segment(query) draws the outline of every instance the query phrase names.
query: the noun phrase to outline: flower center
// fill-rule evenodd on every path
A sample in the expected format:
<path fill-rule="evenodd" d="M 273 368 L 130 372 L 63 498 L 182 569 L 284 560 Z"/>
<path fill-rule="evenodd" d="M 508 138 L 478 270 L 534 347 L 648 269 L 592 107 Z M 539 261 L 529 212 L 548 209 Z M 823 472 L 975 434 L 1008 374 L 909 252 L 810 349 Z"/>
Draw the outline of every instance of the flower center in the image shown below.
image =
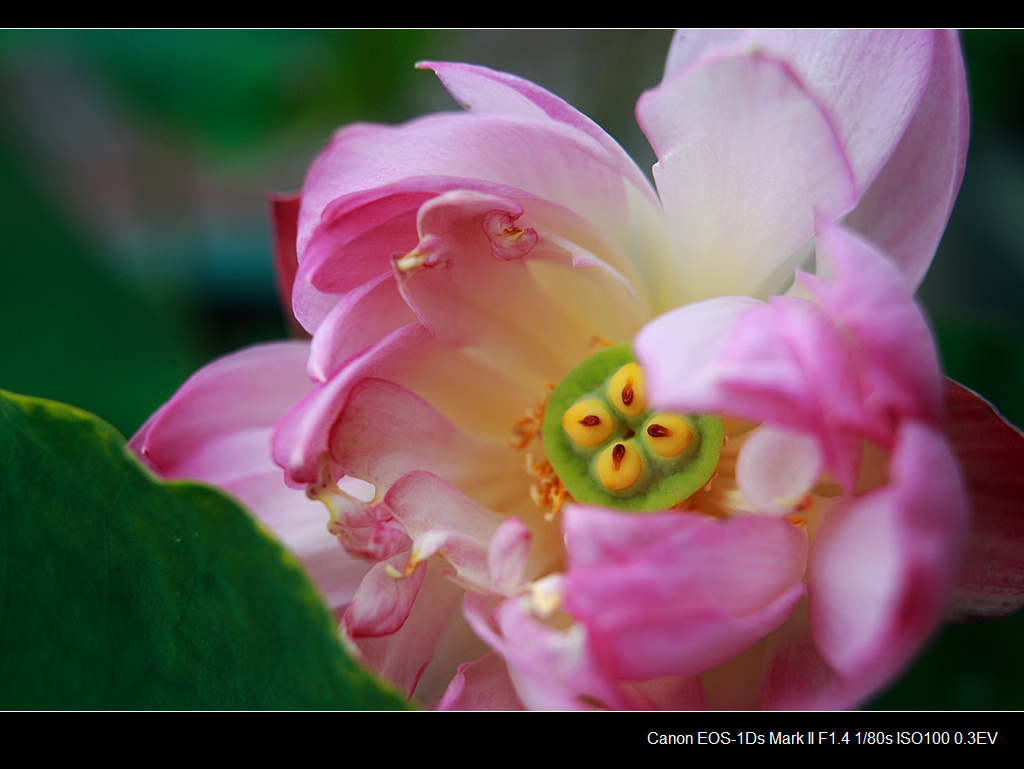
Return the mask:
<path fill-rule="evenodd" d="M 718 415 L 693 415 L 649 410 L 643 370 L 634 360 L 628 343 L 598 351 L 572 371 L 556 386 L 547 403 L 541 436 L 550 464 L 568 493 L 578 502 L 635 511 L 666 510 L 679 504 L 709 482 L 716 470 L 723 445 L 724 427 Z"/>

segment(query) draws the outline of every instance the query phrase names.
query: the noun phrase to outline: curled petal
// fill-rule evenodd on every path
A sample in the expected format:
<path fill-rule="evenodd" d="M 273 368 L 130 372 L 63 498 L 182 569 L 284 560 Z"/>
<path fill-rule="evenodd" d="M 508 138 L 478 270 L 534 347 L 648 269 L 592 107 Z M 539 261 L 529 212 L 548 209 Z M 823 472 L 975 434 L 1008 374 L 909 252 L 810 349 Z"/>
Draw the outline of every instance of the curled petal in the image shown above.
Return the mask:
<path fill-rule="evenodd" d="M 824 270 L 833 280 L 802 276 L 817 302 L 791 296 L 775 297 L 767 304 L 722 298 L 683 307 L 656 319 L 639 334 L 635 343 L 636 355 L 649 371 L 651 400 L 676 409 L 726 412 L 755 421 L 766 421 L 817 437 L 827 466 L 846 489 L 853 489 L 860 463 L 860 437 L 865 435 L 883 447 L 890 447 L 900 420 L 910 418 L 938 424 L 938 360 L 928 327 L 899 272 L 880 254 L 848 231 L 819 218 L 819 249 Z"/>
<path fill-rule="evenodd" d="M 490 542 L 502 521 L 500 516 L 474 503 L 455 487 L 430 474 L 423 472 L 414 472 L 404 476 L 389 489 L 386 499 L 389 509 L 413 540 L 411 552 L 403 569 L 407 574 L 435 554 L 440 554 L 451 567 L 452 576 L 464 585 L 479 590 L 496 590 L 491 578 L 488 550 Z"/>
<path fill-rule="evenodd" d="M 440 344 L 477 350 L 476 355 L 501 356 L 494 364 L 512 371 L 529 372 L 540 379 L 563 370 L 567 361 L 576 360 L 594 333 L 614 333 L 613 339 L 632 332 L 642 316 L 635 294 L 624 288 L 630 284 L 615 277 L 614 271 L 590 253 L 563 249 L 564 241 L 538 233 L 542 221 L 560 232 L 583 230 L 573 216 L 532 200 L 529 215 L 518 200 L 462 190 L 438 196 L 421 207 L 418 224 L 421 239 L 415 249 L 393 261 L 396 281 L 408 305 Z M 546 274 L 558 270 L 561 275 L 561 295 L 556 303 L 546 289 Z M 611 319 L 593 327 L 587 324 L 596 298 L 598 311 Z"/>
<path fill-rule="evenodd" d="M 420 207 L 433 198 L 455 190 L 472 191 L 501 196 L 526 196 L 521 190 L 485 181 L 446 176 L 419 176 L 406 178 L 385 186 L 351 192 L 327 203 L 300 256 L 301 263 L 296 276 L 294 305 L 297 316 L 307 329 L 314 330 L 339 296 L 354 290 L 383 274 L 390 273 L 392 258 L 406 254 L 417 245 L 417 219 Z"/>
<path fill-rule="evenodd" d="M 395 127 L 359 125 L 340 130 L 312 167 L 304 185 L 298 232 L 298 252 L 301 265 L 329 206 L 344 196 L 364 190 L 384 188 L 414 177 L 439 177 L 468 180 L 460 187 L 479 190 L 481 183 L 500 185 L 548 200 L 554 200 L 603 229 L 622 249 L 630 246 L 631 207 L 640 206 L 640 214 L 657 209 L 650 189 L 645 199 L 623 177 L 621 156 L 611 155 L 605 145 L 579 129 L 559 121 L 486 114 L 440 114 Z"/>
<path fill-rule="evenodd" d="M 734 297 L 709 300 L 684 307 L 658 318 L 641 331 L 633 346 L 648 375 L 651 402 L 676 410 L 728 413 L 758 422 L 767 420 L 795 431 L 809 433 L 818 439 L 827 466 L 851 489 L 859 466 L 860 446 L 838 427 L 864 429 L 858 352 L 848 336 L 820 306 L 806 300 L 778 296 L 768 304 Z"/>
<path fill-rule="evenodd" d="M 407 554 L 400 553 L 387 560 L 374 565 L 366 575 L 344 615 L 343 626 L 349 635 L 354 638 L 387 636 L 396 632 L 404 625 L 418 594 L 427 569 L 403 573 Z"/>
<path fill-rule="evenodd" d="M 465 590 L 446 576 L 444 567 L 435 559 L 406 579 L 416 591 L 402 589 L 405 595 L 402 600 L 399 627 L 392 632 L 378 635 L 363 634 L 360 619 L 378 615 L 371 605 L 381 597 L 390 601 L 389 588 L 382 582 L 373 584 L 383 592 L 377 593 L 368 589 L 365 594 L 367 614 L 359 616 L 346 614 L 342 625 L 365 664 L 395 685 L 407 695 L 428 704 L 440 697 L 463 661 L 482 656 L 487 650 L 471 631 L 461 616 L 461 604 Z M 381 621 L 389 624 L 367 625 L 368 629 L 382 630 L 395 625 L 380 614 Z M 381 579 L 394 580 L 391 576 L 384 575 Z M 399 568 L 401 564 L 394 562 L 392 567 Z"/>

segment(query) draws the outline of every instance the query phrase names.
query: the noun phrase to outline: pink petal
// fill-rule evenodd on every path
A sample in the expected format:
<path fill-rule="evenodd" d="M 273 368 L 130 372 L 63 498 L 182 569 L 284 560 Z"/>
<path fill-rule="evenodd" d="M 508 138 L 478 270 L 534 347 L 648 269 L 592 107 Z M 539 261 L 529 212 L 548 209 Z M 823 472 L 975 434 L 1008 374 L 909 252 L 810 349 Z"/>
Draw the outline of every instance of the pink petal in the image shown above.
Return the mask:
<path fill-rule="evenodd" d="M 925 425 L 908 421 L 901 427 L 889 466 L 890 485 L 839 502 L 816 528 L 808 566 L 808 603 L 810 626 L 816 645 L 829 666 L 847 678 L 856 681 L 861 698 L 890 677 L 910 658 L 941 618 L 956 577 L 966 525 L 966 508 L 956 465 L 941 435 Z"/>
<path fill-rule="evenodd" d="M 754 421 L 766 420 L 776 425 L 817 437 L 827 467 L 847 489 L 852 489 L 859 465 L 861 449 L 858 441 L 851 439 L 851 434 L 860 434 L 867 426 L 863 407 L 861 355 L 853 340 L 817 304 L 789 297 L 774 297 L 768 305 L 752 309 L 742 319 L 720 362 L 723 385 L 728 394 L 730 411 Z"/>
<path fill-rule="evenodd" d="M 755 511 L 782 514 L 792 512 L 818 479 L 823 469 L 823 460 L 817 441 L 810 436 L 768 426 L 760 426 L 746 439 L 738 457 L 736 471 L 738 486 L 744 497 L 752 503 Z"/>
<path fill-rule="evenodd" d="M 292 306 L 293 287 L 298 266 L 295 243 L 296 243 L 297 225 L 300 203 L 300 195 L 285 196 L 268 195 L 268 204 L 274 239 L 274 256 L 276 284 L 281 306 L 285 309 L 290 328 L 297 334 L 301 333 L 302 328 L 295 316 Z"/>
<path fill-rule="evenodd" d="M 529 529 L 516 518 L 510 518 L 501 524 L 490 539 L 487 556 L 490 573 L 499 592 L 510 596 L 523 586 L 532 535 Z"/>
<path fill-rule="evenodd" d="M 930 77 L 915 114 L 892 155 L 857 207 L 846 219 L 846 225 L 880 246 L 896 263 L 912 290 L 919 285 L 930 264 L 949 218 L 964 173 L 969 133 L 969 108 L 963 59 L 956 31 L 942 30 L 935 33 Z"/>
<path fill-rule="evenodd" d="M 587 647 L 585 629 L 578 624 L 561 631 L 530 616 L 521 602 L 507 600 L 494 607 L 480 595 L 470 595 L 466 604 L 466 616 L 478 634 L 505 660 L 504 665 L 517 697 L 527 708 L 545 710 L 612 709 L 625 710 L 699 710 L 705 705 L 699 676 L 683 676 L 636 682 L 615 680 L 597 666 Z M 489 694 L 484 691 L 475 691 L 470 700 L 462 693 L 465 701 L 488 701 Z M 496 683 L 500 694 L 502 683 L 500 678 Z"/>
<path fill-rule="evenodd" d="M 807 543 L 804 533 L 781 519 L 751 516 L 720 522 L 683 514 L 666 514 L 658 518 L 620 514 L 597 509 L 571 507 L 563 514 L 569 560 L 564 589 L 566 607 L 587 626 L 589 646 L 609 676 L 634 680 L 698 673 L 725 662 L 782 624 L 793 611 L 802 596 Z M 626 545 L 608 547 L 616 533 Z M 588 540 L 595 538 L 605 544 L 597 550 Z M 655 540 L 648 540 L 653 529 L 662 535 Z M 576 542 L 583 551 L 580 561 Z"/>
<path fill-rule="evenodd" d="M 289 481 L 298 486 L 319 482 L 321 473 L 320 458 L 328 452 L 328 435 L 343 407 L 354 384 L 367 376 L 387 376 L 400 367 L 407 359 L 404 353 L 427 341 L 429 336 L 420 324 L 412 324 L 395 331 L 351 360 L 346 368 L 324 384 L 316 387 L 275 425 L 273 444 L 274 460 L 283 468 Z"/>
<path fill-rule="evenodd" d="M 481 184 L 502 185 L 541 198 L 555 201 L 601 227 L 621 248 L 629 248 L 631 205 L 650 212 L 655 210 L 653 198 L 643 199 L 621 174 L 621 157 L 611 156 L 604 145 L 578 129 L 557 121 L 505 117 L 486 114 L 441 114 L 394 127 L 359 125 L 341 129 L 312 167 L 305 182 L 299 223 L 298 248 L 300 264 L 331 203 L 352 193 L 381 188 L 412 178 L 429 177 L 468 180 L 458 186 L 477 190 Z"/>
<path fill-rule="evenodd" d="M 746 690 L 759 692 L 759 702 L 754 703 L 754 707 L 769 710 L 840 710 L 855 706 L 866 694 L 862 691 L 850 697 L 845 691 L 850 685 L 828 666 L 815 645 L 808 624 L 806 605 L 802 604 L 800 608 L 782 628 L 765 641 L 763 669 L 759 680 L 744 681 Z"/>
<path fill-rule="evenodd" d="M 502 522 L 502 517 L 472 502 L 457 488 L 426 472 L 413 472 L 404 476 L 391 486 L 386 497 L 386 503 L 397 521 L 401 523 L 413 541 L 411 552 L 403 570 L 407 573 L 432 556 L 439 555 L 450 566 L 452 578 L 464 586 L 478 590 L 497 591 L 491 575 L 488 551 L 491 541 Z"/>
<path fill-rule="evenodd" d="M 190 457 L 207 441 L 236 431 L 270 427 L 289 408 L 309 391 L 312 385 L 305 373 L 305 360 L 310 349 L 307 342 L 283 342 L 248 348 L 215 361 L 192 376 L 165 405 L 148 420 L 131 442 L 131 447 L 152 467 L 165 474 L 173 473 L 176 464 Z M 264 448 L 255 444 L 253 451 L 257 455 L 265 454 Z"/>
<path fill-rule="evenodd" d="M 322 383 L 344 363 L 395 331 L 414 322 L 416 318 L 398 291 L 390 271 L 381 274 L 343 295 L 321 321 L 312 340 L 309 361 L 309 375 Z"/>
<path fill-rule="evenodd" d="M 544 388 L 543 380 L 531 379 L 524 381 L 508 378 L 516 373 L 496 369 L 456 350 L 437 345 L 424 327 L 418 323 L 398 329 L 349 360 L 322 385 L 318 386 L 275 426 L 274 459 L 285 469 L 290 482 L 302 485 L 319 482 L 323 463 L 329 452 L 329 434 L 343 411 L 353 387 L 366 378 L 390 380 L 409 390 L 420 394 L 460 430 L 469 429 L 489 442 L 502 446 L 510 461 L 523 461 L 508 445 L 511 427 L 521 415 L 523 407 Z M 420 451 L 434 444 L 432 438 L 420 444 Z M 393 419 L 392 429 L 404 429 L 403 424 Z M 344 474 L 334 464 L 335 478 Z M 374 441 L 371 430 L 369 446 Z"/>
<path fill-rule="evenodd" d="M 501 657 L 493 653 L 489 653 L 478 659 L 459 666 L 458 672 L 440 700 L 435 705 L 433 709 L 444 711 L 478 710 L 499 711 L 516 711 L 525 709 L 518 697 L 508 674 L 508 669 Z"/>
<path fill-rule="evenodd" d="M 413 471 L 420 471 L 438 476 L 488 507 L 500 508 L 507 506 L 510 486 L 518 478 L 526 486 L 521 456 L 509 448 L 507 440 L 502 444 L 494 444 L 470 437 L 454 426 L 421 398 L 393 382 L 377 379 L 364 379 L 354 387 L 330 437 L 331 457 L 343 473 L 365 479 L 382 490 L 387 489 L 401 477 Z M 525 498 L 525 488 L 519 492 Z M 411 531 L 423 531 L 418 526 Z"/>
<path fill-rule="evenodd" d="M 422 569 L 405 574 L 404 569 L 408 554 L 400 553 L 387 560 L 374 565 L 365 576 L 344 615 L 343 627 L 351 638 L 373 638 L 391 635 L 404 625 L 415 602 L 427 571 Z"/>
<path fill-rule="evenodd" d="M 819 218 L 819 247 L 822 270 L 834 274 L 831 281 L 802 276 L 819 303 L 791 296 L 775 297 L 767 305 L 722 298 L 687 306 L 656 319 L 639 334 L 633 347 L 647 370 L 652 402 L 679 410 L 724 412 L 758 422 L 763 421 L 817 437 L 827 466 L 846 489 L 853 489 L 860 461 L 860 436 L 866 435 L 883 447 L 890 447 L 898 420 L 912 418 L 938 424 L 938 362 L 928 327 L 900 274 L 883 256 L 844 229 Z"/>
<path fill-rule="evenodd" d="M 586 355 L 586 347 L 595 333 L 612 333 L 614 338 L 628 338 L 640 321 L 643 311 L 626 285 L 608 280 L 609 274 L 589 260 L 577 270 L 565 269 L 578 260 L 535 230 L 532 216 L 524 215 L 524 209 L 516 200 L 469 191 L 453 191 L 437 197 L 422 206 L 419 215 L 420 244 L 410 255 L 394 260 L 396 280 L 406 301 L 439 344 L 475 349 L 497 358 L 496 364 L 512 372 L 527 373 L 539 380 L 564 374 L 566 366 Z M 541 277 L 561 262 L 561 295 L 557 303 L 541 286 Z M 611 296 L 598 298 L 598 310 L 613 321 L 590 327 L 584 320 L 591 314 L 594 295 L 606 289 Z M 570 229 L 577 223 L 570 218 L 564 222 Z"/>
<path fill-rule="evenodd" d="M 415 247 L 418 239 L 416 224 L 419 208 L 433 197 L 455 190 L 477 191 L 506 196 L 525 196 L 520 190 L 484 181 L 440 176 L 411 176 L 381 187 L 354 191 L 331 200 L 326 206 L 300 255 L 301 263 L 296 289 L 313 310 L 323 301 L 321 294 L 343 294 L 390 270 L 392 257 L 407 253 Z"/>
<path fill-rule="evenodd" d="M 679 30 L 674 38 L 666 67 L 666 79 L 697 62 L 701 56 L 706 59 L 741 50 L 764 52 L 785 61 L 808 90 L 823 106 L 833 122 L 856 175 L 858 187 L 865 190 L 888 159 L 910 123 L 929 78 L 934 33 L 928 30 L 749 30 Z"/>
<path fill-rule="evenodd" d="M 415 697 L 424 703 L 432 702 L 440 697 L 456 674 L 459 665 L 466 660 L 482 656 L 487 650 L 471 631 L 461 615 L 461 605 L 465 590 L 447 577 L 441 564 L 433 561 L 408 579 L 419 579 L 416 575 L 425 572 L 408 614 L 397 630 L 387 635 L 371 636 L 358 635 L 358 627 L 353 627 L 351 638 L 364 663 L 380 675 L 397 686 L 406 696 Z M 368 591 L 366 600 L 372 604 L 374 597 Z M 347 616 L 343 628 L 349 629 Z"/>
<path fill-rule="evenodd" d="M 270 452 L 272 424 L 312 387 L 304 372 L 309 346 L 303 342 L 285 342 L 250 348 L 218 360 L 200 370 L 181 387 L 174 397 L 150 419 L 128 445 L 158 474 L 166 478 L 192 478 L 214 484 L 235 495 L 255 513 L 286 546 L 302 560 L 332 608 L 338 611 L 348 603 L 368 566 L 347 556 L 327 528 L 327 513 L 322 505 L 307 498 L 303 491 L 292 489 L 282 483 L 281 469 L 273 462 Z"/>
<path fill-rule="evenodd" d="M 596 667 L 587 650 L 585 630 L 577 624 L 564 631 L 556 629 L 531 617 L 518 600 L 506 600 L 497 605 L 477 593 L 466 595 L 465 616 L 476 634 L 504 659 L 519 698 L 528 709 L 549 710 L 576 710 L 598 708 L 624 708 L 625 704 L 615 683 Z"/>
<path fill-rule="evenodd" d="M 888 258 L 845 229 L 825 221 L 819 221 L 818 245 L 821 263 L 835 280 L 806 279 L 812 291 L 848 334 L 854 338 L 864 357 L 862 373 L 865 410 L 871 423 L 870 431 L 885 441 L 894 421 L 900 418 L 914 418 L 938 425 L 941 396 L 938 358 L 929 327 L 902 276 Z"/>
<path fill-rule="evenodd" d="M 661 407 L 693 412 L 722 411 L 728 404 L 728 396 L 722 387 L 719 360 L 744 314 L 763 303 L 746 297 L 720 297 L 680 307 L 656 318 L 641 329 L 633 341 L 634 353 L 646 372 L 651 402 Z"/>
<path fill-rule="evenodd" d="M 386 504 L 369 504 L 345 492 L 346 483 L 351 478 L 346 478 L 337 485 L 343 493 L 338 493 L 332 489 L 319 490 L 318 498 L 330 508 L 331 521 L 328 527 L 348 553 L 356 558 L 373 563 L 389 560 L 402 553 L 407 559 L 411 548 L 411 540 L 399 522 L 395 520 Z"/>
<path fill-rule="evenodd" d="M 477 190 L 499 195 L 524 196 L 520 190 L 484 181 L 444 176 L 408 176 L 381 187 L 351 191 L 328 201 L 300 251 L 301 265 L 296 276 L 293 304 L 298 318 L 309 331 L 316 329 L 337 300 L 336 296 L 358 290 L 391 270 L 392 257 L 408 254 L 418 242 L 416 224 L 419 208 L 431 198 L 453 190 Z"/>
<path fill-rule="evenodd" d="M 695 64 L 701 57 L 709 54 L 722 47 L 732 47 L 744 40 L 751 30 L 735 29 L 677 29 L 673 37 L 667 57 L 663 79 L 668 79 Z"/>
<path fill-rule="evenodd" d="M 641 97 L 637 108 L 639 119 L 658 156 L 655 174 L 677 259 L 667 264 L 662 291 L 673 290 L 671 306 L 712 296 L 749 295 L 765 297 L 784 289 L 794 266 L 790 258 L 814 233 L 814 211 L 833 218 L 849 210 L 856 201 L 855 180 L 828 114 L 804 88 L 785 62 L 764 54 L 734 56 L 704 61 L 694 68 L 675 75 Z"/>
<path fill-rule="evenodd" d="M 1024 602 L 1024 523 L 1020 501 L 1024 496 L 1024 435 L 1000 415 L 991 404 L 966 388 L 946 379 L 944 432 L 951 445 L 962 473 L 971 508 L 971 525 L 964 565 L 949 613 L 951 619 L 959 621 L 1000 617 L 1016 611 Z"/>
<path fill-rule="evenodd" d="M 645 177 L 625 151 L 598 125 L 563 100 L 529 81 L 504 73 L 473 65 L 444 62 L 420 62 L 417 67 L 434 70 L 446 88 L 461 105 L 469 111 L 525 118 L 547 118 L 562 123 L 586 134 L 604 147 L 611 161 L 617 164 L 620 173 L 657 206 L 657 200 Z"/>
<path fill-rule="evenodd" d="M 775 297 L 769 305 L 739 297 L 726 297 L 686 306 L 656 319 L 642 330 L 634 342 L 635 353 L 647 372 L 650 400 L 660 406 L 688 412 L 708 411 L 731 414 L 757 422 L 769 420 L 784 428 L 817 436 L 827 467 L 852 488 L 860 458 L 860 444 L 852 445 L 843 428 L 863 429 L 865 422 L 860 384 L 859 354 L 846 333 L 816 304 L 799 298 Z"/>

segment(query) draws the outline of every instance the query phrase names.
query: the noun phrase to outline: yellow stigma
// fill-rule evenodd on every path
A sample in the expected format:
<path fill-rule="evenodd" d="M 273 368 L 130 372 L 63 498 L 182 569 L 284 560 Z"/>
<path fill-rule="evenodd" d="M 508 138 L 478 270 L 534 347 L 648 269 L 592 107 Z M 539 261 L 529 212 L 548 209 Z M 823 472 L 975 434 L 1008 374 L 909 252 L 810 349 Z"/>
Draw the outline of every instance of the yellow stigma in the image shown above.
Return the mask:
<path fill-rule="evenodd" d="M 583 400 L 573 405 L 563 413 L 561 420 L 563 428 L 570 439 L 580 446 L 587 448 L 595 446 L 607 440 L 613 431 L 614 425 L 611 415 L 603 405 L 594 400 Z"/>
<path fill-rule="evenodd" d="M 610 491 L 619 491 L 630 488 L 640 477 L 643 470 L 643 465 L 641 457 L 637 449 L 630 440 L 615 443 L 607 447 L 600 455 L 597 462 L 597 474 L 602 484 Z"/>
<path fill-rule="evenodd" d="M 677 457 L 684 453 L 692 444 L 694 437 L 693 430 L 689 422 L 679 415 L 671 413 L 659 413 L 647 422 L 643 434 L 648 446 L 657 454 L 668 459 Z"/>
<path fill-rule="evenodd" d="M 621 367 L 612 377 L 608 386 L 608 396 L 614 406 L 625 415 L 633 417 L 640 415 L 646 410 L 647 404 L 646 392 L 643 371 L 637 363 L 631 362 Z"/>

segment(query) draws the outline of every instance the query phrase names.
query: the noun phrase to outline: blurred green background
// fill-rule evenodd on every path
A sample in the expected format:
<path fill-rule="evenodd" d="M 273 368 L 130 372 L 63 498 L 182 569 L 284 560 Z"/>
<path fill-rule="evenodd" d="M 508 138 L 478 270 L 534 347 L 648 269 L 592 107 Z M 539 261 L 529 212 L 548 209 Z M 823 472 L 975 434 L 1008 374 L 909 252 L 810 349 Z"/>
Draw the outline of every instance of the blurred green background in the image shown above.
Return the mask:
<path fill-rule="evenodd" d="M 299 189 L 308 164 L 336 126 L 358 120 L 396 122 L 455 106 L 432 74 L 412 68 L 420 58 L 470 61 L 528 77 L 571 102 L 615 136 L 646 170 L 655 160 L 632 115 L 637 95 L 659 82 L 670 31 L 400 31 L 0 31 L 0 388 L 69 402 L 104 417 L 129 437 L 201 364 L 241 346 L 286 335 L 273 284 L 265 193 Z M 972 99 L 972 140 L 964 184 L 950 226 L 920 295 L 938 335 L 947 373 L 990 398 L 1013 422 L 1024 425 L 1024 32 L 967 31 L 963 35 Z M 907 676 L 873 705 L 882 709 L 1024 709 L 1024 614 L 998 622 L 946 628 Z"/>

